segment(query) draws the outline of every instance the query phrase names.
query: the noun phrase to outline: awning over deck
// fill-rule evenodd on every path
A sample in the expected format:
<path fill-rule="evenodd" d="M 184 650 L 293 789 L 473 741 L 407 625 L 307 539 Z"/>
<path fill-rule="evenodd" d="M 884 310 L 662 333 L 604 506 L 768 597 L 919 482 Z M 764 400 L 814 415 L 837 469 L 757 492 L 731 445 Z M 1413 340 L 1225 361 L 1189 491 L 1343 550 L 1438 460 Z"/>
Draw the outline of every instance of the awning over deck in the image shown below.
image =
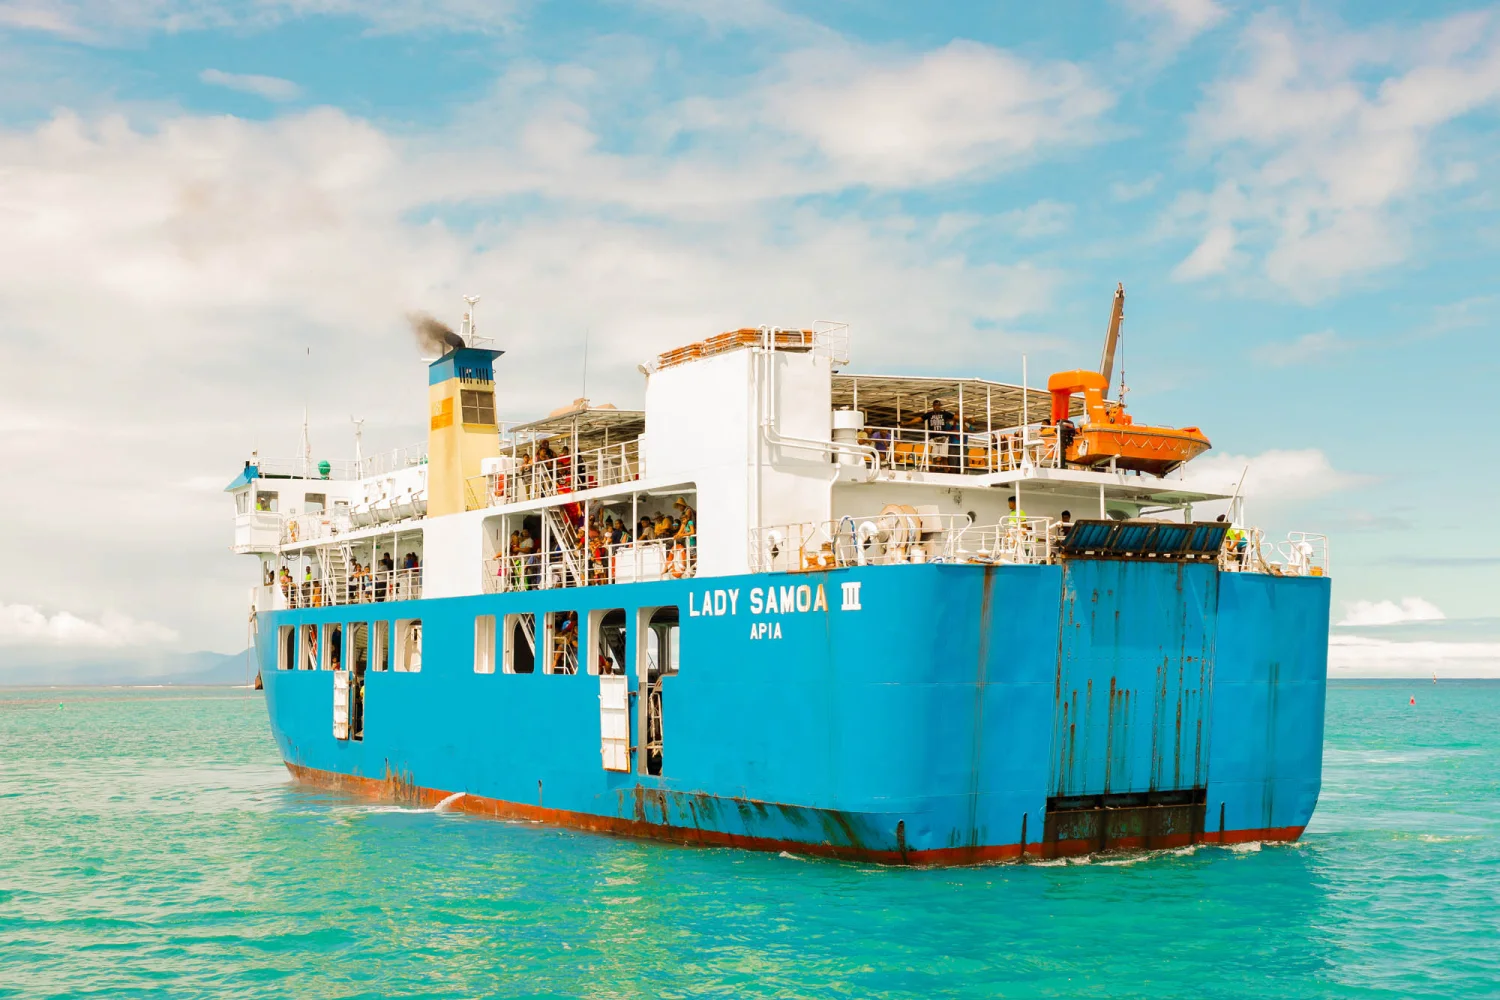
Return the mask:
<path fill-rule="evenodd" d="M 832 403 L 834 408 L 856 408 L 866 413 L 866 425 L 896 427 L 911 423 L 936 400 L 975 431 L 1019 426 L 1026 417 L 1033 423 L 1048 421 L 1052 399 L 1046 389 L 1032 388 L 1028 391 L 1017 385 L 972 378 L 964 379 L 911 376 L 864 375 L 840 373 L 832 377 Z M 1075 399 L 1073 410 L 1074 414 L 1083 414 L 1082 399 Z"/>
<path fill-rule="evenodd" d="M 586 400 L 577 400 L 578 405 L 561 408 L 543 418 L 509 427 L 506 432 L 520 442 L 552 438 L 572 439 L 575 433 L 580 448 L 589 448 L 635 440 L 645 429 L 645 412 L 637 410 L 622 410 L 609 405 L 593 406 Z"/>

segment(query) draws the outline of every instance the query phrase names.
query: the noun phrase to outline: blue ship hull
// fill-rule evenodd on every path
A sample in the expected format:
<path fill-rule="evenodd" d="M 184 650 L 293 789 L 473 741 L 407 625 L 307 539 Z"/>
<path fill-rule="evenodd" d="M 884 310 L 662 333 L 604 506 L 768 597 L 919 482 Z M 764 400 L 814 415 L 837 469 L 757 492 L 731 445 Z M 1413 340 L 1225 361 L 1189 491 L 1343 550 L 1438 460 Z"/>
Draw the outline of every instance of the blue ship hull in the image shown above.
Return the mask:
<path fill-rule="evenodd" d="M 952 864 L 1123 848 L 1297 838 L 1312 814 L 1320 789 L 1329 595 L 1329 580 L 1221 572 L 1210 563 L 1078 559 L 1047 566 L 900 566 L 628 584 L 261 613 L 258 652 L 274 736 L 292 773 L 301 779 L 429 805 L 461 791 L 454 808 L 636 836 L 913 864 Z M 681 608 L 679 669 L 662 680 L 662 774 L 608 771 L 601 764 L 600 678 L 589 675 L 475 673 L 475 615 L 627 609 L 665 605 Z M 334 738 L 332 672 L 276 669 L 278 625 L 422 619 L 424 648 L 420 673 L 368 672 L 365 683 L 363 740 Z M 636 643 L 631 641 L 627 677 L 637 687 Z M 782 596 L 768 611 L 766 588 Z M 632 746 L 642 741 L 632 712 Z"/>

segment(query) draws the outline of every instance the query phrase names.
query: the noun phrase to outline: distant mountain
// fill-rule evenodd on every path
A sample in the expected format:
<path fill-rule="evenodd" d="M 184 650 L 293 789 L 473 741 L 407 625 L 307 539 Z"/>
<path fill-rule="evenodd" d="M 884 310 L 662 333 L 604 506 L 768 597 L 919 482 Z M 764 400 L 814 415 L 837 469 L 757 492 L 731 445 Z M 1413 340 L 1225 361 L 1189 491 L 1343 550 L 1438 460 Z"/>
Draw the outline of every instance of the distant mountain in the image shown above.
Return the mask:
<path fill-rule="evenodd" d="M 242 685 L 253 679 L 255 673 L 249 666 L 247 652 L 228 654 L 209 652 L 140 654 L 120 653 L 80 655 L 75 651 L 20 648 L 0 651 L 0 686 L 135 684 L 194 685 Z"/>

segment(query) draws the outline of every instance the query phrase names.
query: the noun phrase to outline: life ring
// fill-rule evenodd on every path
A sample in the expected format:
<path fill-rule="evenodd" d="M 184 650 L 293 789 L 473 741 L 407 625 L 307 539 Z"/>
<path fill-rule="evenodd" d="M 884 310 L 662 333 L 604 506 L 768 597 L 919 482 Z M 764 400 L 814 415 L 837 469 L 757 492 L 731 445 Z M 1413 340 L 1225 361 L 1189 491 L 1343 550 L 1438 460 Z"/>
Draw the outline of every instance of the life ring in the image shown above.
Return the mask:
<path fill-rule="evenodd" d="M 290 522 L 288 531 L 290 541 L 297 542 L 299 536 L 298 525 L 296 521 Z"/>
<path fill-rule="evenodd" d="M 679 579 L 685 575 L 687 559 L 685 546 L 673 546 L 670 550 L 668 556 L 668 573 L 671 577 Z M 679 552 L 682 557 L 679 559 Z"/>
<path fill-rule="evenodd" d="M 494 495 L 501 498 L 505 493 L 506 477 L 503 475 L 496 475 L 495 480 Z"/>

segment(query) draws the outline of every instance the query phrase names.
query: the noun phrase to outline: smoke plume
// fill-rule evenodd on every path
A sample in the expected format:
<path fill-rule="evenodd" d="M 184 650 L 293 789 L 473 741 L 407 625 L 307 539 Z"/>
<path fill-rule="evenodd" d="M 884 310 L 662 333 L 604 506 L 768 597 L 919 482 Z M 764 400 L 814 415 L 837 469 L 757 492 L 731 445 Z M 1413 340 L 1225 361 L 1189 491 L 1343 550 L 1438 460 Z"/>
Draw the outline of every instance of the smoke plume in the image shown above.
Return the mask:
<path fill-rule="evenodd" d="M 466 346 L 462 338 L 444 323 L 425 312 L 411 312 L 407 317 L 422 353 L 441 356 L 456 348 L 462 348 Z"/>

